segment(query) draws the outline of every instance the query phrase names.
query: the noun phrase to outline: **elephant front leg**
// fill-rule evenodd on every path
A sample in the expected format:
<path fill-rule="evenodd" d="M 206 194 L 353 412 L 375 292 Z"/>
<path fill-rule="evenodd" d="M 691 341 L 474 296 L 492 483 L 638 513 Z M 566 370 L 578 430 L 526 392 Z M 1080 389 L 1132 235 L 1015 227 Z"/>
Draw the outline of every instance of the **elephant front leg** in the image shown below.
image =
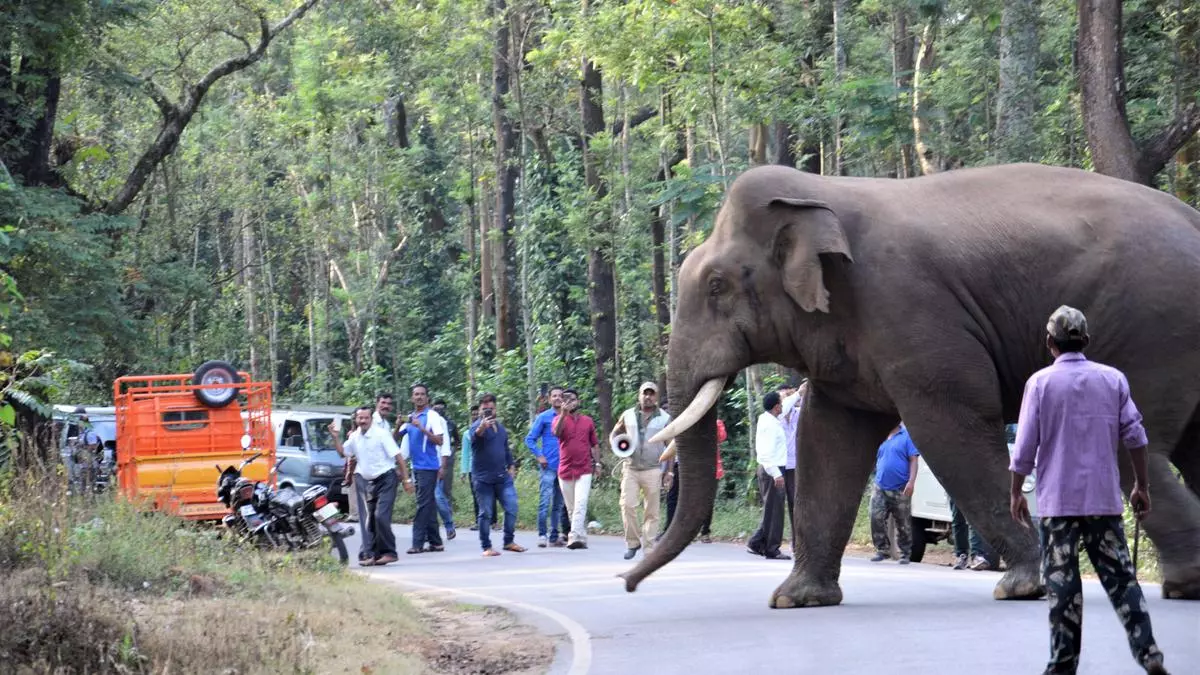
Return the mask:
<path fill-rule="evenodd" d="M 801 416 L 797 458 L 794 517 L 795 535 L 793 543 L 794 565 L 791 574 L 772 594 L 769 605 L 774 608 L 786 608 L 835 605 L 843 600 L 839 582 L 842 557 L 853 527 L 878 447 L 898 420 L 892 417 L 849 410 L 828 400 L 817 391 L 809 391 Z"/>

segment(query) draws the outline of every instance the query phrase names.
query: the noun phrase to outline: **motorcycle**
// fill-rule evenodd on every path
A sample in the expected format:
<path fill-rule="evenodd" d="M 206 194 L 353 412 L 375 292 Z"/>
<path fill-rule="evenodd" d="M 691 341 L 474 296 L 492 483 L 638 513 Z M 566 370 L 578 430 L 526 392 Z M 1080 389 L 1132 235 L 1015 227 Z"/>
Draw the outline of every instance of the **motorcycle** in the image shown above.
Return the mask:
<path fill-rule="evenodd" d="M 327 533 L 332 543 L 331 550 L 343 564 L 348 563 L 349 557 L 345 539 L 355 533 L 354 527 L 345 523 L 337 505 L 327 498 L 327 488 L 316 484 L 299 494 L 289 485 L 273 491 L 267 483 L 253 481 L 242 476 L 244 468 L 263 454 L 257 452 L 236 467 L 216 467 L 220 473 L 217 482 L 217 498 L 231 511 L 221 519 L 226 528 L 246 541 L 250 541 L 263 548 L 286 550 L 310 549 L 321 545 Z"/>

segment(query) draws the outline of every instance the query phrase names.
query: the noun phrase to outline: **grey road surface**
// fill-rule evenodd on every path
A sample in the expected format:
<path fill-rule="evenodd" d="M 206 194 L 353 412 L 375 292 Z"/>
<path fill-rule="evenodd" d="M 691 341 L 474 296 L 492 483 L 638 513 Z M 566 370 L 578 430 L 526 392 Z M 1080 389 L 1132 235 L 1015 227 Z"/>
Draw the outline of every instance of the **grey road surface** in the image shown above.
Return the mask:
<path fill-rule="evenodd" d="M 698 675 L 733 673 L 825 674 L 1008 675 L 1041 673 L 1048 653 L 1047 607 L 1045 601 L 997 602 L 990 598 L 998 573 L 965 571 L 924 564 L 872 563 L 862 558 L 844 558 L 841 579 L 845 601 L 838 607 L 774 610 L 767 607 L 768 595 L 789 572 L 791 563 L 753 557 L 736 544 L 693 544 L 675 561 L 645 581 L 636 593 L 626 593 L 618 574 L 631 566 L 622 557 L 624 542 L 618 537 L 591 536 L 588 550 L 537 549 L 535 534 L 519 531 L 516 540 L 530 550 L 482 559 L 477 533 L 462 528 L 443 553 L 404 554 L 412 539 L 408 526 L 395 526 L 401 561 L 384 567 L 360 569 L 374 578 L 435 597 L 471 603 L 506 605 L 547 633 L 562 637 L 551 673 L 608 675 L 630 673 Z M 1079 675 L 1132 675 L 1142 672 L 1134 663 L 1118 621 L 1099 583 L 1086 581 L 1083 655 Z M 1200 603 L 1160 600 L 1158 586 L 1145 585 L 1156 637 L 1173 675 L 1200 674 Z"/>

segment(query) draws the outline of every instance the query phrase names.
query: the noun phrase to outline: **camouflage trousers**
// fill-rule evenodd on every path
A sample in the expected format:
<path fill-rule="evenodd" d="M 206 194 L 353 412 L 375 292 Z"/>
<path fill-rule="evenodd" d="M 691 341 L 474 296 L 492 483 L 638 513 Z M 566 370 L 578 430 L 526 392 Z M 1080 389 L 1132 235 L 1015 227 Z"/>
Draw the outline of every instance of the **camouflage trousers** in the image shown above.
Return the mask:
<path fill-rule="evenodd" d="M 893 519 L 896 527 L 897 545 L 903 558 L 907 558 L 911 555 L 912 537 L 911 498 L 904 495 L 902 490 L 884 490 L 875 483 L 869 505 L 872 540 L 877 552 L 889 557 L 891 546 L 888 533 L 887 520 L 890 515 Z"/>
<path fill-rule="evenodd" d="M 1143 667 L 1164 659 L 1153 638 L 1146 601 L 1134 574 L 1120 516 L 1091 516 L 1087 517 L 1057 517 L 1041 519 L 1042 549 L 1042 568 L 1050 603 L 1051 655 L 1044 675 L 1075 674 L 1078 666 L 1082 635 L 1082 582 L 1079 570 L 1079 546 L 1081 541 L 1119 618 L 1124 626 L 1134 658 Z"/>

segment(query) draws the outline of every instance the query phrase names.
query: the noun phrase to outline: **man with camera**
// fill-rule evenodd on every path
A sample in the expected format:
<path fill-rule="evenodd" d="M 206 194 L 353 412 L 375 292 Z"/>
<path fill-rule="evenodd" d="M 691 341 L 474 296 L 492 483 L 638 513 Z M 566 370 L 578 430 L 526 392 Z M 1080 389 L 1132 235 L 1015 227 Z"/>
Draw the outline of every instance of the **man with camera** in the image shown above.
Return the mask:
<path fill-rule="evenodd" d="M 449 468 L 448 464 L 451 454 L 450 441 L 445 421 L 438 413 L 429 407 L 428 388 L 423 384 L 415 384 L 411 389 L 411 400 L 415 410 L 408 415 L 400 431 L 401 437 L 400 450 L 407 456 L 411 457 L 413 473 L 415 477 L 417 508 L 412 527 L 413 543 L 407 554 L 445 551 L 439 531 L 436 493 L 438 484 Z"/>
<path fill-rule="evenodd" d="M 610 434 L 610 441 L 615 453 L 631 446 L 632 454 L 621 459 L 622 473 L 620 503 L 627 549 L 623 558 L 630 561 L 643 546 L 648 551 L 653 545 L 658 527 L 662 473 L 659 458 L 665 449 L 665 443 L 647 443 L 648 439 L 663 429 L 671 419 L 670 415 L 658 405 L 658 391 L 655 382 L 646 381 L 640 386 L 639 405 L 624 412 Z M 644 522 L 639 522 L 636 508 L 639 497 L 643 503 Z"/>
<path fill-rule="evenodd" d="M 478 503 L 477 520 L 481 545 L 484 557 L 496 557 L 501 553 L 493 548 L 490 535 L 494 504 L 498 497 L 504 511 L 503 550 L 519 553 L 527 550 L 514 542 L 518 504 L 514 480 L 515 466 L 507 430 L 496 415 L 496 397 L 491 394 L 485 394 L 479 399 L 480 418 L 473 423 L 471 429 L 473 460 L 473 481 Z"/>
<path fill-rule="evenodd" d="M 559 480 L 566 506 L 571 515 L 571 528 L 566 548 L 574 550 L 587 548 L 586 514 L 592 481 L 592 471 L 600 466 L 598 438 L 593 420 L 589 416 L 578 413 L 580 402 L 577 390 L 569 388 L 564 391 L 560 413 L 555 417 L 552 429 L 560 444 Z"/>

